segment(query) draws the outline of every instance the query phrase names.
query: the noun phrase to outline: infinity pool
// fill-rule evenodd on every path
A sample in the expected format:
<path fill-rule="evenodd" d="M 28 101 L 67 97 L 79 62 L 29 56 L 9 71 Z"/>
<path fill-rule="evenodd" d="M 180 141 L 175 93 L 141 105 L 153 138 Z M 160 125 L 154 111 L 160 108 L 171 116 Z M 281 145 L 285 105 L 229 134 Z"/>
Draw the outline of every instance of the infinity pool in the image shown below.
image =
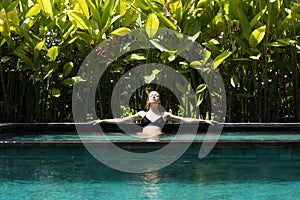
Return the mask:
<path fill-rule="evenodd" d="M 94 199 L 131 199 L 144 200 L 185 199 L 190 200 L 213 199 L 296 199 L 300 194 L 300 130 L 285 131 L 283 129 L 276 131 L 227 131 L 222 133 L 217 144 L 207 157 L 199 159 L 198 154 L 205 135 L 200 133 L 195 137 L 188 133 L 177 136 L 178 143 L 194 138 L 194 142 L 187 151 L 172 164 L 157 171 L 136 174 L 121 172 L 108 167 L 97 160 L 82 146 L 82 141 L 93 141 L 101 145 L 110 140 L 141 153 L 146 150 L 151 151 L 153 146 L 159 148 L 170 141 L 174 139 L 174 134 L 165 134 L 153 142 L 142 141 L 134 135 L 112 132 L 102 136 L 90 133 L 80 137 L 76 132 L 31 131 L 4 132 L 0 133 L 0 200 L 39 199 L 53 200 L 60 199 L 71 200 Z M 127 163 L 131 163 L 130 158 Z"/>

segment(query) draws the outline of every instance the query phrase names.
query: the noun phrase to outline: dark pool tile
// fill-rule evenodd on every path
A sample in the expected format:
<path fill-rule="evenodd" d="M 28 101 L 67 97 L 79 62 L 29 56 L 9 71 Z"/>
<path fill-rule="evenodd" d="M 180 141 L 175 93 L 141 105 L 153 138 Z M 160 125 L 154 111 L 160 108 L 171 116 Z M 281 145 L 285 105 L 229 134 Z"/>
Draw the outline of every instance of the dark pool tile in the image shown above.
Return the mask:
<path fill-rule="evenodd" d="M 300 147 L 298 148 L 293 148 L 292 151 L 292 156 L 294 157 L 298 157 L 300 160 Z"/>
<path fill-rule="evenodd" d="M 208 157 L 215 158 L 243 158 L 245 157 L 244 150 L 239 148 L 214 148 L 210 153 Z"/>
<path fill-rule="evenodd" d="M 280 158 L 280 149 L 283 147 L 276 147 L 278 148 L 267 146 L 269 147 L 258 147 L 256 148 L 256 152 L 257 158 Z"/>
<path fill-rule="evenodd" d="M 15 156 L 16 154 L 16 148 L 14 147 L 10 147 L 12 148 L 1 148 L 0 155 L 1 157 L 10 156 Z"/>
<path fill-rule="evenodd" d="M 254 148 L 245 148 L 244 151 L 244 157 L 247 158 L 257 158 L 256 149 Z"/>
<path fill-rule="evenodd" d="M 280 158 L 291 158 L 293 155 L 293 149 L 291 148 L 283 148 L 281 149 L 280 150 Z"/>

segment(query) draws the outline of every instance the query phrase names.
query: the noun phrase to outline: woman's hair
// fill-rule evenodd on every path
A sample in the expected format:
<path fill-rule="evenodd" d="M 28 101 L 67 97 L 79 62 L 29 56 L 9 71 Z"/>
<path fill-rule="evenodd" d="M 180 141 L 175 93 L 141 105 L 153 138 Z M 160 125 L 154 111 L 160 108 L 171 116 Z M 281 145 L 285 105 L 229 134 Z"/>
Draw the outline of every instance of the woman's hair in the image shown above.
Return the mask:
<path fill-rule="evenodd" d="M 147 112 L 150 108 L 149 98 L 150 94 L 152 91 L 148 93 L 147 98 L 146 106 L 145 107 L 145 108 Z"/>
<path fill-rule="evenodd" d="M 150 108 L 150 105 L 148 99 L 145 107 L 145 108 L 147 112 Z"/>

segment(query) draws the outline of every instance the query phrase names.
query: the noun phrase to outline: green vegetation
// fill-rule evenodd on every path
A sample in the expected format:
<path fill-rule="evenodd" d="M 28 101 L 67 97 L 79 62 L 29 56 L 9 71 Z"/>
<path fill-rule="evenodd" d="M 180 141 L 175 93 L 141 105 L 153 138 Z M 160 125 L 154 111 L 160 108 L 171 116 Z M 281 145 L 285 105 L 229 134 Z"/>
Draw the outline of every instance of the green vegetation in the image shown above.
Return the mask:
<path fill-rule="evenodd" d="M 178 31 L 191 37 L 206 48 L 208 53 L 214 60 L 215 65 L 221 73 L 226 87 L 228 108 L 226 121 L 235 122 L 283 122 L 300 120 L 300 66 L 299 62 L 300 44 L 300 4 L 298 0 L 183 0 L 119 0 L 113 1 L 99 0 L 2 0 L 0 4 L 0 100 L 0 122 L 19 122 L 72 121 L 72 85 L 81 78 L 75 76 L 83 60 L 97 44 L 116 35 L 123 35 L 136 28 L 153 27 L 163 27 Z M 134 52 L 113 62 L 101 80 L 107 85 L 97 90 L 96 101 L 99 117 L 110 117 L 110 96 L 115 83 L 127 70 L 140 64 L 158 62 L 173 67 L 188 78 L 197 93 L 202 116 L 209 116 L 209 95 L 203 79 L 194 73 L 195 63 L 187 63 L 173 56 L 171 52 L 159 48 Z M 166 89 L 165 92 L 167 107 L 175 113 L 193 114 L 176 105 L 176 99 Z M 132 108 L 124 108 L 128 113 L 142 108 L 146 95 L 140 90 L 133 95 Z M 160 89 L 151 85 L 141 89 Z M 152 29 L 147 29 L 148 35 L 154 34 Z"/>

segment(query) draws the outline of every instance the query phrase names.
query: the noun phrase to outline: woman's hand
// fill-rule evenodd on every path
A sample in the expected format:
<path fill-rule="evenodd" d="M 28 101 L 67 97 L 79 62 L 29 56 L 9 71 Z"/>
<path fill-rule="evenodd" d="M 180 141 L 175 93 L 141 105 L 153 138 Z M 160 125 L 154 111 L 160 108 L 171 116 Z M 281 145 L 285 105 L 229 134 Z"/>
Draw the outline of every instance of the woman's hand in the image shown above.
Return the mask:
<path fill-rule="evenodd" d="M 99 120 L 95 120 L 88 122 L 89 124 L 94 125 L 98 124 L 102 122 L 102 120 L 98 119 Z"/>
<path fill-rule="evenodd" d="M 213 120 L 205 120 L 206 123 L 210 125 L 214 125 L 218 124 L 218 122 Z"/>

